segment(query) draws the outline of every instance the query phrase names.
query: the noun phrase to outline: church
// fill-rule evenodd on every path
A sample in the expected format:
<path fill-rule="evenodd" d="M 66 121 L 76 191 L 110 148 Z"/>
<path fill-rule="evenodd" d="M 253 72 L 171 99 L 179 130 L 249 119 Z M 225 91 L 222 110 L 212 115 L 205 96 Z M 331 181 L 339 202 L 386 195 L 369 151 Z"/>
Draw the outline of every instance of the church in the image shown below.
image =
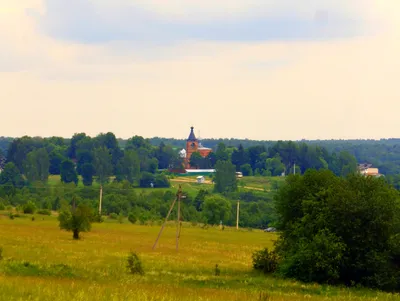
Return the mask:
<path fill-rule="evenodd" d="M 190 162 L 190 158 L 193 153 L 198 152 L 202 157 L 206 157 L 213 151 L 211 150 L 213 149 L 202 146 L 201 142 L 196 137 L 194 133 L 194 128 L 192 125 L 191 130 L 189 136 L 186 142 L 186 149 L 182 149 L 180 152 L 180 156 L 184 159 L 184 164 L 186 169 L 190 169 L 191 167 L 189 163 Z"/>

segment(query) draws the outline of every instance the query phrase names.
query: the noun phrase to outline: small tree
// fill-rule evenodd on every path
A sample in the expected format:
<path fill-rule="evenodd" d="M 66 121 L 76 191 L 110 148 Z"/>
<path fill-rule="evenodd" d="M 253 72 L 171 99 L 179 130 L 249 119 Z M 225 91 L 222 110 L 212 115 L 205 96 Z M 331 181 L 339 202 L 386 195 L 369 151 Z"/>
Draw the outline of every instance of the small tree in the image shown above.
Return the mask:
<path fill-rule="evenodd" d="M 60 213 L 58 218 L 60 223 L 60 229 L 62 229 L 73 232 L 73 239 L 80 239 L 79 233 L 84 232 L 90 231 L 91 227 L 92 214 L 92 210 L 87 205 L 80 204 L 75 208 L 75 200 L 73 206 L 67 208 L 63 208 Z"/>

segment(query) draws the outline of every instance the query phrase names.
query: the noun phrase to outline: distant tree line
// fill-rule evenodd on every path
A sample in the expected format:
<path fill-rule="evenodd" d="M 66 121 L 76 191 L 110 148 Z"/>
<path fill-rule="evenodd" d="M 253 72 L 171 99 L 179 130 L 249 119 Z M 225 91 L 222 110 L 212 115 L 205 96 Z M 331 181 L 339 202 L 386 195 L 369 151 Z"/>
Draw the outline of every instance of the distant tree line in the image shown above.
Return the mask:
<path fill-rule="evenodd" d="M 9 143 L 4 167 L 6 174 L 12 171 L 23 175 L 27 183 L 41 182 L 45 183 L 50 175 L 61 175 L 61 180 L 65 183 L 77 183 L 80 175 L 84 186 L 91 186 L 94 180 L 101 184 L 105 184 L 112 178 L 118 182 L 126 180 L 133 185 L 149 188 L 151 183 L 159 187 L 168 187 L 169 183 L 164 175 L 157 173 L 158 170 L 181 165 L 182 162 L 176 151 L 162 143 L 157 147 L 151 145 L 148 140 L 138 136 L 128 139 L 123 150 L 119 145 L 115 135 L 111 133 L 101 134 L 92 138 L 83 133 L 79 133 L 67 140 L 59 137 L 41 138 L 24 136 L 16 139 Z M 3 177 L 3 182 L 7 180 Z"/>
<path fill-rule="evenodd" d="M 79 174 L 85 186 L 91 186 L 94 180 L 102 184 L 106 183 L 112 176 L 117 181 L 126 180 L 132 184 L 136 184 L 143 187 L 149 187 L 150 182 L 166 182 L 161 178 L 156 179 L 157 171 L 172 168 L 181 168 L 183 162 L 178 153 L 179 149 L 160 140 L 158 145 L 153 145 L 150 140 L 136 135 L 123 143 L 116 138 L 114 134 L 109 132 L 95 137 L 88 136 L 84 133 L 75 134 L 70 140 L 59 137 L 42 138 L 25 136 L 8 142 L 8 148 L 6 153 L 0 153 L 0 162 L 6 163 L 13 163 L 29 183 L 38 182 L 46 182 L 49 175 L 61 175 L 62 181 L 66 183 L 77 183 Z M 321 169 L 329 169 L 338 175 L 345 175 L 355 171 L 357 166 L 356 159 L 345 151 L 331 152 L 317 145 L 309 145 L 305 143 L 285 142 L 280 141 L 268 146 L 264 144 L 256 145 L 245 148 L 241 143 L 237 147 L 229 146 L 220 141 L 213 151 L 204 159 L 198 152 L 192 155 L 190 162 L 193 167 L 202 168 L 215 168 L 218 161 L 230 161 L 235 167 L 236 171 L 242 171 L 245 176 L 250 175 L 279 176 L 284 173 L 305 172 L 308 168 Z"/>

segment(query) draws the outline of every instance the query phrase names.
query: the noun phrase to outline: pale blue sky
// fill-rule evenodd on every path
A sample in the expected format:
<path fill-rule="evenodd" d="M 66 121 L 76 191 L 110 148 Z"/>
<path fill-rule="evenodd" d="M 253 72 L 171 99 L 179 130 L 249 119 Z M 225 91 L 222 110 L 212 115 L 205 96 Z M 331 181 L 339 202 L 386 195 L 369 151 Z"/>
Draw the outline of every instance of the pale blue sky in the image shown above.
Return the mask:
<path fill-rule="evenodd" d="M 86 132 L 91 135 L 112 130 L 118 137 L 142 136 L 186 137 L 189 126 L 194 125 L 203 137 L 237 137 L 255 139 L 309 139 L 398 137 L 400 122 L 398 116 L 400 93 L 397 82 L 400 77 L 400 17 L 400 0 L 219 0 L 23 0 L 2 0 L 0 6 L 0 101 L 7 111 L 0 120 L 1 135 L 10 136 L 70 136 L 77 132 Z"/>

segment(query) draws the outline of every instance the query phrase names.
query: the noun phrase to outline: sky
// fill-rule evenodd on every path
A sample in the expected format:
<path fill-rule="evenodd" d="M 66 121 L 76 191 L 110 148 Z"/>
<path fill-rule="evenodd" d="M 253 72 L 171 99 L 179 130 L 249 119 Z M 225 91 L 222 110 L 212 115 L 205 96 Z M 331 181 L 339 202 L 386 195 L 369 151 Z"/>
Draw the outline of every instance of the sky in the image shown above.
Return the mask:
<path fill-rule="evenodd" d="M 74 133 L 85 132 L 91 136 L 111 131 L 118 137 L 127 138 L 134 136 L 187 138 L 191 125 L 202 138 L 241 138 L 271 140 L 382 138 L 400 137 L 400 91 L 399 87 L 400 69 L 400 1 L 395 0 L 169 0 L 0 0 L 0 103 L 2 110 L 0 117 L 0 136 L 56 136 L 71 137 Z"/>

